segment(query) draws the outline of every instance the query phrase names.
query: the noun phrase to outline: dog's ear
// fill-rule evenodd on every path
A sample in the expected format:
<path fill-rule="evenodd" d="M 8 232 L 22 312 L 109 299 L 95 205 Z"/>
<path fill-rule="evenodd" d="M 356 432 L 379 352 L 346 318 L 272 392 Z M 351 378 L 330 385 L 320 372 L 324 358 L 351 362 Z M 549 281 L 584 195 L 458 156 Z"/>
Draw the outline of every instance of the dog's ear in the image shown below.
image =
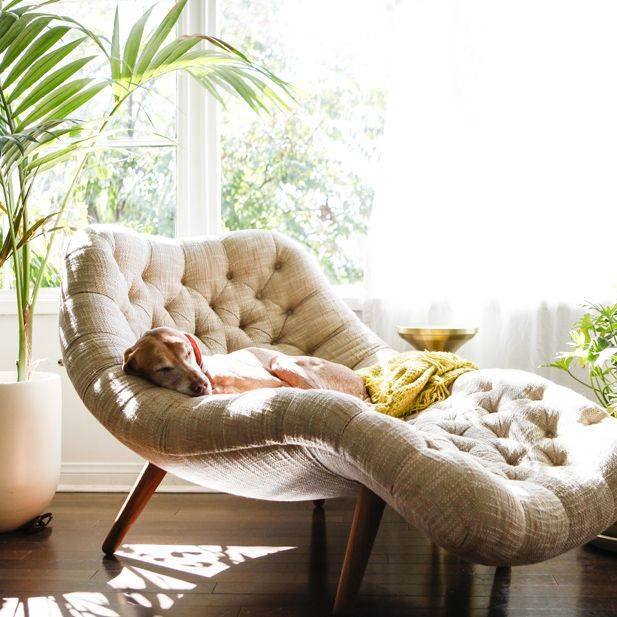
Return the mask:
<path fill-rule="evenodd" d="M 122 368 L 124 372 L 130 375 L 139 375 L 139 371 L 135 354 L 135 350 L 133 347 L 129 347 L 129 348 L 125 350 L 124 355 Z"/>

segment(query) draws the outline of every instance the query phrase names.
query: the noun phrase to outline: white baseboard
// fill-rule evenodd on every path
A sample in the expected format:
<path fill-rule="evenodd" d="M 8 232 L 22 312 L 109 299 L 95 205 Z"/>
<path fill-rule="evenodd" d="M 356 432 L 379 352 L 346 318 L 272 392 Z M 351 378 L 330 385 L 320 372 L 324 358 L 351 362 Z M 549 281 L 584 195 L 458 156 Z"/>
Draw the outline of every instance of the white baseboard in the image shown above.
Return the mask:
<path fill-rule="evenodd" d="M 61 464 L 61 474 L 58 492 L 129 492 L 143 466 L 141 462 L 127 463 L 72 463 L 66 462 Z M 178 478 L 168 473 L 157 491 L 162 492 L 195 493 L 208 493 L 213 491 Z"/>

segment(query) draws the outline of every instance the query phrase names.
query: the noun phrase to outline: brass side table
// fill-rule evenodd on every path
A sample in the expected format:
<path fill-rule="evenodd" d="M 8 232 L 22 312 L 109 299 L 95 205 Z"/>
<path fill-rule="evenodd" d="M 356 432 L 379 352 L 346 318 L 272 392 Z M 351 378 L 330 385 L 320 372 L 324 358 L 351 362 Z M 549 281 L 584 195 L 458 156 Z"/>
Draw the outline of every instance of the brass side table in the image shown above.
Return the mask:
<path fill-rule="evenodd" d="M 440 351 L 455 352 L 465 343 L 474 337 L 478 333 L 478 328 L 459 328 L 439 326 L 411 327 L 403 326 L 397 326 L 398 335 L 416 349 L 420 351 Z"/>

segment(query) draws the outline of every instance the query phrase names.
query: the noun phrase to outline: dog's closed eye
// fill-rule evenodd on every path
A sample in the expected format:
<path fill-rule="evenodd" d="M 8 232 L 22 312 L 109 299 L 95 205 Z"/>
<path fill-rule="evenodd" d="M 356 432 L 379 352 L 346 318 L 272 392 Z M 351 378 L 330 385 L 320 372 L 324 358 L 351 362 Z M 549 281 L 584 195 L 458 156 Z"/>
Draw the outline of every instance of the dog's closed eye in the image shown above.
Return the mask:
<path fill-rule="evenodd" d="M 168 372 L 173 370 L 173 367 L 169 366 L 165 366 L 158 369 L 157 368 L 157 372 Z"/>

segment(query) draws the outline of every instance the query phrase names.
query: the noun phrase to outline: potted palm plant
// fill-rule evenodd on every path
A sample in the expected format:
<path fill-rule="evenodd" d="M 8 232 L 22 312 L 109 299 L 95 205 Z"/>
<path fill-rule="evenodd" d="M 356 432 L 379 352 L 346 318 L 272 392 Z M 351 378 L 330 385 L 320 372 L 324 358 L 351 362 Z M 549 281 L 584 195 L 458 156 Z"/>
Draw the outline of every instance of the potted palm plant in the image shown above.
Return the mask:
<path fill-rule="evenodd" d="M 559 353 L 549 366 L 564 371 L 574 380 L 592 392 L 597 400 L 612 416 L 617 416 L 617 305 L 586 304 L 587 311 L 574 325 L 570 333 L 569 351 Z M 617 522 L 591 542 L 598 547 L 617 552 Z M 587 374 L 582 376 L 575 374 L 576 366 Z"/>
<path fill-rule="evenodd" d="M 290 93 L 288 85 L 220 39 L 200 34 L 172 37 L 187 0 L 179 0 L 158 23 L 150 24 L 151 9 L 129 27 L 124 38 L 117 9 L 111 39 L 102 38 L 69 16 L 49 12 L 57 0 L 36 2 L 21 0 L 0 3 L 0 269 L 10 270 L 17 306 L 18 353 L 15 370 L 0 371 L 0 532 L 15 528 L 39 514 L 54 494 L 59 476 L 61 395 L 59 375 L 34 371 L 32 359 L 33 320 L 37 301 L 56 239 L 65 227 L 65 216 L 81 174 L 113 118 L 136 91 L 146 89 L 149 83 L 170 72 L 186 71 L 219 101 L 224 93 L 238 96 L 256 111 L 283 106 Z M 39 214 L 31 200 L 33 186 L 47 171 L 71 158 L 76 159 L 76 170 L 66 182 L 66 187 L 56 211 Z M 110 104 L 102 116 L 91 117 L 89 102 L 105 95 Z M 34 242 L 42 248 L 38 254 L 33 251 Z"/>

